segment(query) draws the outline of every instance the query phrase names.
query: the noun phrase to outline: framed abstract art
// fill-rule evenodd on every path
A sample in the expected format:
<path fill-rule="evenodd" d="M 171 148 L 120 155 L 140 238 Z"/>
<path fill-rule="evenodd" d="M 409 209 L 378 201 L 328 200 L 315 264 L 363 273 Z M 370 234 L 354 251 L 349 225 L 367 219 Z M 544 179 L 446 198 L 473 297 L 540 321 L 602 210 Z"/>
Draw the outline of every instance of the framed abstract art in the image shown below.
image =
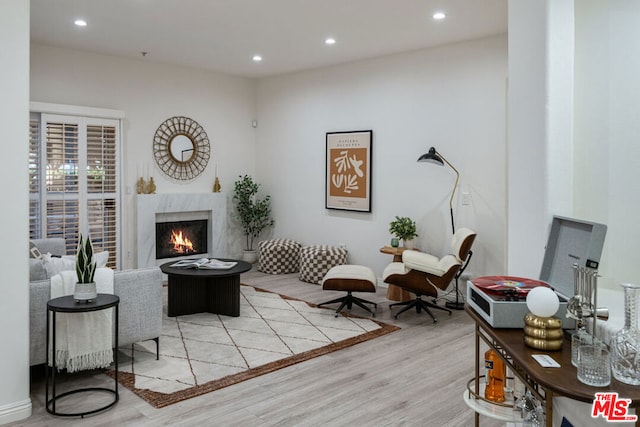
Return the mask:
<path fill-rule="evenodd" d="M 326 132 L 326 153 L 325 208 L 332 209 L 371 212 L 371 188 L 372 130 L 364 130 L 362 131 L 334 132 Z"/>

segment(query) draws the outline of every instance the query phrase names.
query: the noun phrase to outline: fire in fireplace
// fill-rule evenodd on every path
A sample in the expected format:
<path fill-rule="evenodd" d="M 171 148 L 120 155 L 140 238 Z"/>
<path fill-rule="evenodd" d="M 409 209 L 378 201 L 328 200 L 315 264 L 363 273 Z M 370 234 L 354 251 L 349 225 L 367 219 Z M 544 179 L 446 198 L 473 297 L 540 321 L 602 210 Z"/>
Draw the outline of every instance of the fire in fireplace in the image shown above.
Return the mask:
<path fill-rule="evenodd" d="M 160 222 L 156 223 L 156 258 L 160 259 L 208 253 L 208 240 L 207 231 L 208 227 L 207 220 L 192 220 L 186 221 Z"/>

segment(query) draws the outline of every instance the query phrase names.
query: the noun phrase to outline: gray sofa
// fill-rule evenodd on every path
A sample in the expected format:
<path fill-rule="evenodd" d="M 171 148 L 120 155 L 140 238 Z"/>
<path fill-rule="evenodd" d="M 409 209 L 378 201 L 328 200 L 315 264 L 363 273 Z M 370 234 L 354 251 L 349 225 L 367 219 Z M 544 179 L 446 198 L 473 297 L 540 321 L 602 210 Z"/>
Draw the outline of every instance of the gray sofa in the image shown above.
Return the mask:
<path fill-rule="evenodd" d="M 114 293 L 120 297 L 119 310 L 119 346 L 124 347 L 133 343 L 154 339 L 158 345 L 162 327 L 162 273 L 158 267 L 147 268 L 114 272 Z M 50 280 L 34 280 L 30 282 L 30 366 L 46 363 L 46 305 L 50 297 Z M 65 255 L 65 241 L 61 238 L 50 238 L 48 239 L 37 239 L 33 241 L 43 254 L 48 252 L 54 255 Z M 31 277 L 37 277 L 40 266 L 36 260 L 30 260 L 30 271 Z"/>

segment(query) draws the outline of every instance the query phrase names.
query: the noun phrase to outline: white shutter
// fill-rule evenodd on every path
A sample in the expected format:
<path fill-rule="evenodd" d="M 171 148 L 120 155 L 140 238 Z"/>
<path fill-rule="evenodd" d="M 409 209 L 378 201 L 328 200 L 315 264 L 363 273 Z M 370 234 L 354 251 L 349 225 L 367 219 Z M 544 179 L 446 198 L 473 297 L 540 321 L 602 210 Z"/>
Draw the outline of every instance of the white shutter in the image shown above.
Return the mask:
<path fill-rule="evenodd" d="M 30 121 L 30 159 L 29 168 L 31 201 L 30 208 L 30 234 L 31 238 L 44 237 L 65 237 L 68 253 L 75 252 L 80 232 L 89 234 L 94 244 L 95 251 L 108 250 L 110 254 L 108 266 L 116 268 L 120 265 L 119 244 L 119 121 L 115 120 L 44 114 Z"/>
<path fill-rule="evenodd" d="M 117 190 L 118 186 L 117 171 L 117 127 L 112 125 L 89 124 L 86 128 L 87 136 L 87 222 L 90 235 L 93 242 L 95 251 L 109 250 L 109 266 L 115 266 L 118 254 L 117 247 Z"/>
<path fill-rule="evenodd" d="M 66 253 L 73 253 L 76 248 L 79 235 L 80 220 L 79 201 L 80 196 L 79 179 L 79 123 L 71 118 L 67 121 L 55 120 L 58 118 L 42 115 L 46 119 L 44 123 L 45 165 L 45 196 L 46 202 L 45 237 L 63 237 L 66 241 Z"/>
<path fill-rule="evenodd" d="M 41 237 L 40 219 L 42 215 L 41 211 L 40 196 L 40 191 L 41 181 L 40 176 L 41 160 L 40 123 L 38 115 L 32 115 L 29 124 L 29 221 L 30 227 L 29 234 L 30 240 Z"/>

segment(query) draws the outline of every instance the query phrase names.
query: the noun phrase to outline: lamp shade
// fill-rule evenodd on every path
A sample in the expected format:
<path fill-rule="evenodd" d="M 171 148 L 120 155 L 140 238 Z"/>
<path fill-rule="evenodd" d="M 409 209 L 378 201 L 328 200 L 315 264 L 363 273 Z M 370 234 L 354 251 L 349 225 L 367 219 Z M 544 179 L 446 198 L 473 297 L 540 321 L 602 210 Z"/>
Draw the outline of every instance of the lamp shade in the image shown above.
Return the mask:
<path fill-rule="evenodd" d="M 555 315 L 559 307 L 559 300 L 557 294 L 549 288 L 541 286 L 537 286 L 529 291 L 526 298 L 526 304 L 531 313 L 540 317 L 549 317 Z"/>
<path fill-rule="evenodd" d="M 424 154 L 419 157 L 418 162 L 427 162 L 435 164 L 442 166 L 444 166 L 444 162 L 440 155 L 439 155 L 434 147 L 431 147 L 428 152 Z"/>

